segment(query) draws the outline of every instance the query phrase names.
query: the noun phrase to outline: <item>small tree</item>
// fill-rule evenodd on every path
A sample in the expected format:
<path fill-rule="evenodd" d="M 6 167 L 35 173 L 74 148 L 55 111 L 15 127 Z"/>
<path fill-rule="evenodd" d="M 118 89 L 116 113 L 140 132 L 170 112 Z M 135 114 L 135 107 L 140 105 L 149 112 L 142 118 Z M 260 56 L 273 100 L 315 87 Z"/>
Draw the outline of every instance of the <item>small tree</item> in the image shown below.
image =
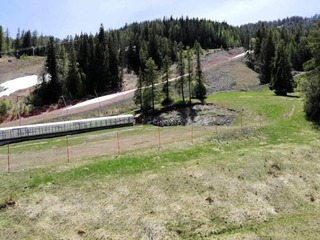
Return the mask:
<path fill-rule="evenodd" d="M 2 122 L 6 117 L 9 113 L 9 109 L 10 110 L 12 106 L 10 101 L 6 99 L 2 99 L 0 102 L 0 122 Z"/>
<path fill-rule="evenodd" d="M 275 57 L 272 70 L 272 79 L 270 85 L 270 90 L 274 91 L 276 95 L 286 96 L 287 94 L 288 93 L 293 92 L 293 78 L 291 72 L 291 66 L 288 59 L 288 56 L 285 50 L 285 45 L 283 40 L 281 40 L 277 46 L 276 49 Z"/>

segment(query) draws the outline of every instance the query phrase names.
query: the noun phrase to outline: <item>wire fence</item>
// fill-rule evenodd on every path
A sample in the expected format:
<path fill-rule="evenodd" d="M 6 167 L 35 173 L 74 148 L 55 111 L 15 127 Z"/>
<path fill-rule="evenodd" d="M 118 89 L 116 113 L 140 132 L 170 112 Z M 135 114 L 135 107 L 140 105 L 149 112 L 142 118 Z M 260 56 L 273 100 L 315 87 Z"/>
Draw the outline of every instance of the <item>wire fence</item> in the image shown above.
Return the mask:
<path fill-rule="evenodd" d="M 45 139 L 28 142 L 29 141 L 3 146 L 0 149 L 0 172 L 6 173 L 23 171 L 36 168 L 55 166 L 65 166 L 69 164 L 82 162 L 92 158 L 104 156 L 115 156 L 134 152 L 163 151 L 171 149 L 182 149 L 189 146 L 198 145 L 210 141 L 225 141 L 236 136 L 244 137 L 258 127 L 262 126 L 262 119 L 255 119 L 255 122 L 250 125 L 243 122 L 242 112 L 240 113 L 238 126 L 181 126 L 161 127 L 153 126 L 147 127 L 140 125 L 118 129 L 100 131 L 83 134 L 73 135 L 49 139 Z"/>

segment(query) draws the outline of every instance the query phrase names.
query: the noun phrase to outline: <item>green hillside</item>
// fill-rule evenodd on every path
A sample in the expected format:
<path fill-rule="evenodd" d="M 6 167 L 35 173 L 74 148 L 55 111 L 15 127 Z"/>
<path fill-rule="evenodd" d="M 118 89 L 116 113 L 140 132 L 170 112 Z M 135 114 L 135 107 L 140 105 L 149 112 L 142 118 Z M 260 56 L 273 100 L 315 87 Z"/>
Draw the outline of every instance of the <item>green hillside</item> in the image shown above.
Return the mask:
<path fill-rule="evenodd" d="M 0 239 L 7 239 L 257 239 L 317 239 L 320 233 L 319 202 L 320 139 L 318 129 L 304 119 L 302 98 L 297 94 L 287 97 L 278 97 L 268 90 L 252 92 L 241 92 L 217 94 L 209 97 L 208 101 L 223 107 L 233 109 L 239 114 L 233 126 L 218 128 L 218 132 L 208 126 L 202 135 L 196 135 L 193 144 L 187 141 L 165 142 L 159 147 L 142 147 L 137 150 L 124 151 L 121 155 L 113 154 L 81 159 L 68 164 L 57 163 L 49 167 L 33 168 L 22 171 L 14 171 L 9 174 L 2 172 L 0 176 L 1 186 L 0 199 Z M 133 140 L 158 132 L 156 127 L 136 127 L 126 130 L 132 145 L 139 144 Z M 63 145 L 44 144 L 40 149 L 41 139 L 28 146 L 29 151 L 45 151 L 50 148 L 59 151 L 65 151 Z M 162 133 L 169 131 L 174 134 L 188 127 L 161 128 Z M 75 149 L 87 135 L 82 135 L 76 140 L 70 143 Z M 90 133 L 90 138 L 103 134 L 108 134 L 108 130 L 97 133 Z M 2 157 L 7 149 L 2 148 Z M 7 162 L 1 160 L 2 167 Z M 19 144 L 13 146 L 19 148 Z"/>

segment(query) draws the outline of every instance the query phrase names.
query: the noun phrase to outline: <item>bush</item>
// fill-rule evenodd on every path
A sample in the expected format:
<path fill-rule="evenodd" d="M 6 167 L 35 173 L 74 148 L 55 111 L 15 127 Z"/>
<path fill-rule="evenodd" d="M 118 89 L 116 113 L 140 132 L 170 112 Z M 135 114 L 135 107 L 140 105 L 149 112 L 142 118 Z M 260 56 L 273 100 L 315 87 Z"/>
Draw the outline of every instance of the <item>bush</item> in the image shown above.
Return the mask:
<path fill-rule="evenodd" d="M 0 101 L 0 120 L 1 122 L 5 119 L 12 107 L 12 105 L 10 101 L 6 99 L 4 99 Z"/>

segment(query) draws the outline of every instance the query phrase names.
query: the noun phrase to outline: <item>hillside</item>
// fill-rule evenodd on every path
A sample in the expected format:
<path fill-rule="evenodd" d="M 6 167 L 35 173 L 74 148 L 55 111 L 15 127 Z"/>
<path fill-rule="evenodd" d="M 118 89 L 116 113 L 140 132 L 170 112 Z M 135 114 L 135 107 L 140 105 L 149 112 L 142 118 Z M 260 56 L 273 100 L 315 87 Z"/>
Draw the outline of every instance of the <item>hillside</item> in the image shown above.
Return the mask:
<path fill-rule="evenodd" d="M 32 75 L 39 75 L 43 69 L 44 67 L 45 58 L 43 57 L 29 57 L 25 59 L 17 59 L 13 57 L 11 57 L 3 56 L 0 60 L 0 84 L 6 81 L 8 81 L 17 78 Z"/>

